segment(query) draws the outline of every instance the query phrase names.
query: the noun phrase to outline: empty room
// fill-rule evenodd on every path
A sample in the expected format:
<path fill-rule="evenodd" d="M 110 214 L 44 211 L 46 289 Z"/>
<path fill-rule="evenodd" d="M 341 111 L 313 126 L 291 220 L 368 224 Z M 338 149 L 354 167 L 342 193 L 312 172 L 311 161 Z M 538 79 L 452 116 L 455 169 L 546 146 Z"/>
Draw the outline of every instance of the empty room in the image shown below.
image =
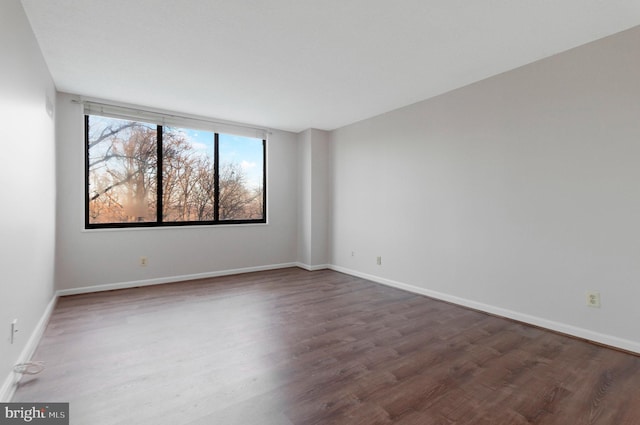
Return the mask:
<path fill-rule="evenodd" d="M 640 424 L 640 142 L 640 2 L 628 0 L 495 1 L 235 0 L 3 0 L 0 4 L 0 114 L 3 134 L 0 197 L 0 423 L 116 425 L 499 424 Z"/>

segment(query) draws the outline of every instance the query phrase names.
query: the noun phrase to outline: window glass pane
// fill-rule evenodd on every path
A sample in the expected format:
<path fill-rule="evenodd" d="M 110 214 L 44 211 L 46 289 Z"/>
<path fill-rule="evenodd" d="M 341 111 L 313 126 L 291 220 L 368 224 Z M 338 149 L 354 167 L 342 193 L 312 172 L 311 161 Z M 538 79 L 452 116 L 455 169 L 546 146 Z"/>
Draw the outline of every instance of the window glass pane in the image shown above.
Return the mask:
<path fill-rule="evenodd" d="M 214 133 L 210 132 L 183 128 L 163 127 L 163 134 L 163 221 L 168 222 L 193 221 L 209 221 L 214 220 Z"/>
<path fill-rule="evenodd" d="M 89 223 L 114 223 L 145 222 L 156 221 L 157 125 L 91 115 L 89 119 L 88 152 L 88 172 Z"/>
<path fill-rule="evenodd" d="M 219 188 L 220 192 L 219 201 L 220 220 L 240 220 L 263 219 L 264 187 L 264 158 L 263 141 L 260 139 L 223 134 L 219 134 L 219 159 L 220 163 L 219 176 Z"/>

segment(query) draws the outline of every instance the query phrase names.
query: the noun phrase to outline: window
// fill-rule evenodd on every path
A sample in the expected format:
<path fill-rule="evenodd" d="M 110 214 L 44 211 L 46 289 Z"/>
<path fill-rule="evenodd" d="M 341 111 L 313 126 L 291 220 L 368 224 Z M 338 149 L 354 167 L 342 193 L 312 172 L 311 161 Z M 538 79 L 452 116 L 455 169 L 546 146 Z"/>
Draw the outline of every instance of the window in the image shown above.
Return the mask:
<path fill-rule="evenodd" d="M 243 223 L 266 223 L 265 186 L 266 143 L 264 139 L 177 126 L 161 125 L 153 123 L 93 114 L 85 114 L 86 171 L 85 228 L 166 226 Z"/>

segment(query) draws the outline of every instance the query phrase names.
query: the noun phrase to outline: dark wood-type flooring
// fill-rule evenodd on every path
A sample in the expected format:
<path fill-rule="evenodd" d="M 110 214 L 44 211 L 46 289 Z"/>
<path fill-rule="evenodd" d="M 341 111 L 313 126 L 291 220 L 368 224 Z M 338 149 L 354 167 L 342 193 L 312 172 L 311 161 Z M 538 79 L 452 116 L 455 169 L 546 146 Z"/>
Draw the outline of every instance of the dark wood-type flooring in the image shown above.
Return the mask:
<path fill-rule="evenodd" d="M 47 368 L 40 376 L 24 377 L 12 401 L 70 401 L 71 425 L 135 424 L 206 425 L 417 424 L 421 425 L 460 424 L 548 424 L 563 425 L 587 424 L 640 425 L 640 358 L 593 344 L 327 270 L 312 272 L 294 268 L 164 285 L 65 297 L 59 300 L 33 360 L 46 360 Z"/>

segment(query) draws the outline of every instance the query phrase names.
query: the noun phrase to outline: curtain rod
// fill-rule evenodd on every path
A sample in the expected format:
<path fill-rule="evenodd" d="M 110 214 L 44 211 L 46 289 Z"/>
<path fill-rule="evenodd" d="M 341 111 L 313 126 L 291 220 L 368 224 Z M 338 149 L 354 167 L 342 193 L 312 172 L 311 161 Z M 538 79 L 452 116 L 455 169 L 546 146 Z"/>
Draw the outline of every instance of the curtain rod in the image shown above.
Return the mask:
<path fill-rule="evenodd" d="M 257 127 L 231 122 L 218 121 L 211 119 L 180 115 L 162 112 L 152 111 L 146 110 L 138 107 L 126 106 L 80 99 L 71 99 L 72 104 L 73 103 L 85 105 L 85 104 L 108 107 L 115 108 L 120 108 L 120 109 L 133 111 L 139 113 L 157 115 L 170 118 L 198 121 L 211 124 L 225 125 L 238 127 L 256 131 L 261 131 L 267 134 L 273 134 L 270 130 L 266 128 Z"/>

